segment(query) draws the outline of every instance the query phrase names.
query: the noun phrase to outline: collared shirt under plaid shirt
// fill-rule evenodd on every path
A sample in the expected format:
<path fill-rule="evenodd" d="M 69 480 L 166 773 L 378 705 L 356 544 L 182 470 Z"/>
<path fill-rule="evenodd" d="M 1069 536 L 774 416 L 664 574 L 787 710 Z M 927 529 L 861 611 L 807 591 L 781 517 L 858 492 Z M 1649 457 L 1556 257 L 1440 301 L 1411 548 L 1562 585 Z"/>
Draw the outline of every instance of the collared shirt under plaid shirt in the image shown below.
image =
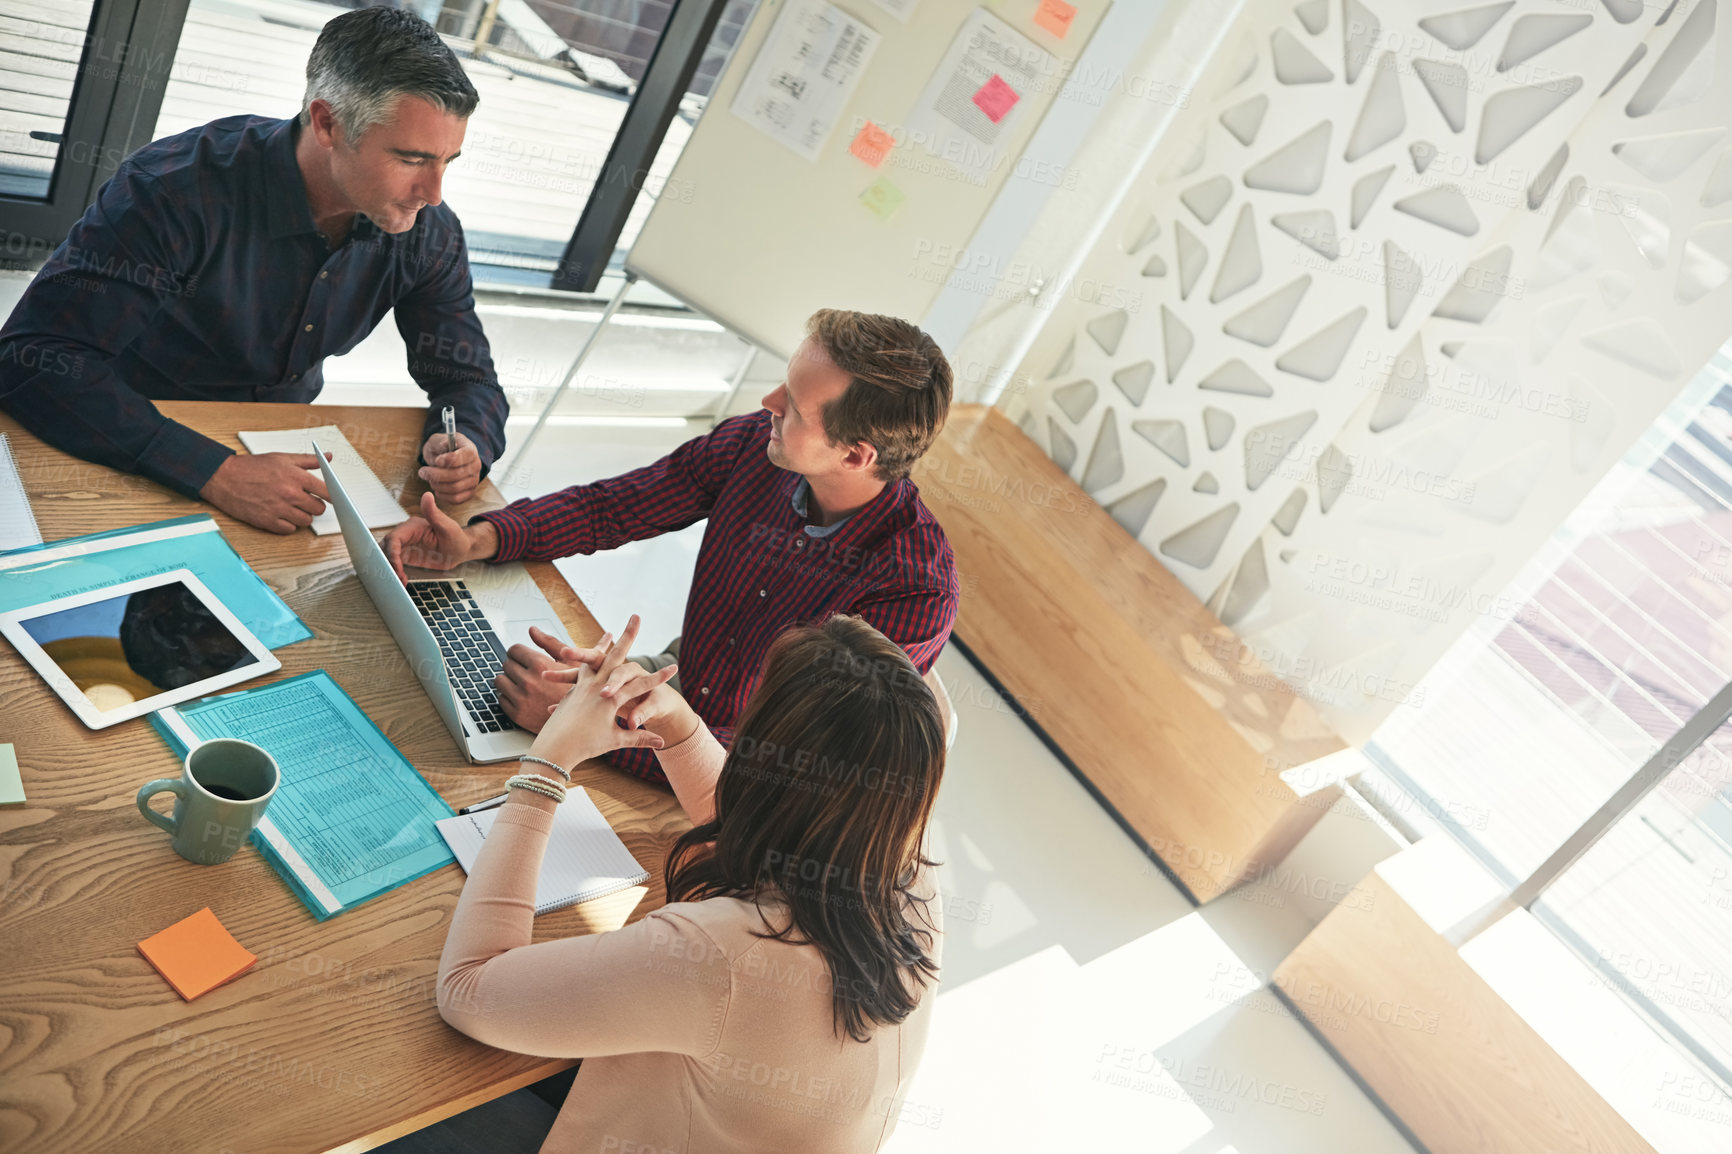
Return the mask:
<path fill-rule="evenodd" d="M 483 514 L 499 532 L 498 561 L 557 558 L 601 551 L 708 520 L 685 613 L 679 653 L 680 680 L 685 696 L 705 723 L 725 745 L 757 681 L 772 639 L 793 623 L 818 622 L 835 613 L 857 614 L 903 648 L 922 675 L 928 671 L 951 634 L 960 593 L 951 546 L 910 480 L 899 479 L 827 536 L 811 536 L 792 499 L 803 478 L 767 459 L 771 414 L 764 411 L 730 420 L 645 468 Z M 650 749 L 633 749 L 611 753 L 610 762 L 646 780 L 666 781 Z M 651 647 L 671 639 L 642 639 Z"/>

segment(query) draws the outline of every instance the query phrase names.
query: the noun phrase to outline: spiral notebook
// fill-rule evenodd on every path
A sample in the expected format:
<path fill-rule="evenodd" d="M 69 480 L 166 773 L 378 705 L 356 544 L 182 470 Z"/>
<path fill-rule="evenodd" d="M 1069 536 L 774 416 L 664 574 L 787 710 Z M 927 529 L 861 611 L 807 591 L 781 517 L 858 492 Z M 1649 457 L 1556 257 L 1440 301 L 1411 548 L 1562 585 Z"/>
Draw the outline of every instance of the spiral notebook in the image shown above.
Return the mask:
<path fill-rule="evenodd" d="M 649 881 L 649 872 L 641 867 L 582 788 L 571 787 L 565 801 L 558 806 L 539 875 L 536 896 L 536 915 L 602 897 Z M 465 872 L 470 872 L 501 806 L 478 812 L 439 820 L 434 823 Z"/>
<path fill-rule="evenodd" d="M 0 433 L 0 552 L 42 544 L 43 540 L 24 486 L 11 453 L 10 442 L 5 434 Z"/>

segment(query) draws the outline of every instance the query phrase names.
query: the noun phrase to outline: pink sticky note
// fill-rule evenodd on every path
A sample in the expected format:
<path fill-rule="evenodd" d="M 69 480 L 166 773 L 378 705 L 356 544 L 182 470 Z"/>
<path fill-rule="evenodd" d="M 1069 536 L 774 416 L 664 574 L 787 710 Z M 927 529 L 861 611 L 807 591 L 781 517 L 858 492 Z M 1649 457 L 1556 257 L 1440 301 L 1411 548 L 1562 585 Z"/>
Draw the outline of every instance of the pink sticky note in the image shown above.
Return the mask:
<path fill-rule="evenodd" d="M 855 156 L 874 168 L 878 167 L 895 144 L 893 136 L 869 121 L 857 135 L 851 144 L 849 150 Z"/>
<path fill-rule="evenodd" d="M 1018 95 L 996 72 L 972 97 L 973 101 L 993 123 L 998 123 L 1004 118 L 1019 99 Z"/>
<path fill-rule="evenodd" d="M 1058 38 L 1065 38 L 1076 13 L 1076 8 L 1063 0 L 1042 0 L 1034 17 L 1034 22 L 1039 26 Z"/>

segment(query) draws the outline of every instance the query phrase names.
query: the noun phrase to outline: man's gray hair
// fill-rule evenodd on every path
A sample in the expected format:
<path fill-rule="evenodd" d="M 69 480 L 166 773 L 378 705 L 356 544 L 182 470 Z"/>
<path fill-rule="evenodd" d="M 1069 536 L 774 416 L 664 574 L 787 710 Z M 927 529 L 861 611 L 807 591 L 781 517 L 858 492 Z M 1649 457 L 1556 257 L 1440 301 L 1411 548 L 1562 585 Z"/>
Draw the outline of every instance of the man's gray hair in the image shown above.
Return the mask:
<path fill-rule="evenodd" d="M 428 23 L 410 11 L 370 6 L 340 15 L 325 23 L 306 65 L 307 86 L 299 119 L 303 127 L 310 122 L 310 106 L 315 99 L 326 100 L 351 147 L 368 131 L 391 117 L 398 97 L 416 96 L 448 113 L 467 118 L 478 104 L 478 94 L 451 50 Z"/>

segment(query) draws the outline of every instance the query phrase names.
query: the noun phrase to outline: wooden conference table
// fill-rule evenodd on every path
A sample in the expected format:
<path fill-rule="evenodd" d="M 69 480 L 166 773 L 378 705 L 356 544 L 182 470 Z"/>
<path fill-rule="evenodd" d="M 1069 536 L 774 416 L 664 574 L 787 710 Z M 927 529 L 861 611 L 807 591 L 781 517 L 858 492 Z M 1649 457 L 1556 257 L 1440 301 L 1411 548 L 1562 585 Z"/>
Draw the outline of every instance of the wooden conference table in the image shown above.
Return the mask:
<path fill-rule="evenodd" d="M 444 1024 L 435 1005 L 436 965 L 465 875 L 453 864 L 320 924 L 250 846 L 218 867 L 189 864 L 135 810 L 134 794 L 149 779 L 179 776 L 180 764 L 144 719 L 88 731 L 8 645 L 0 653 L 0 741 L 14 742 L 29 801 L 0 813 L 0 1150 L 43 1152 L 166 1151 L 247 1154 L 364 1150 L 559 1071 L 573 1063 L 513 1055 L 476 1043 Z M 317 635 L 279 651 L 283 677 L 326 668 L 450 804 L 461 806 L 498 793 L 506 768 L 470 765 L 458 751 L 355 577 L 340 535 L 271 535 L 154 484 L 57 453 L 0 416 L 46 540 L 209 512 L 229 541 Z M 536 940 L 614 928 L 664 904 L 660 867 L 686 822 L 672 794 L 591 762 L 574 774 L 652 878 L 650 885 L 536 919 Z M 236 431 L 337 424 L 388 487 L 411 509 L 426 487 L 415 476 L 422 410 L 299 405 L 164 403 L 163 412 L 239 449 Z M 252 971 L 190 1003 L 184 1002 L 138 953 L 135 943 L 207 905 L 258 961 Z M 602 631 L 550 563 L 527 566 L 575 639 L 588 644 Z M 503 503 L 493 485 L 486 484 L 458 517 Z"/>

